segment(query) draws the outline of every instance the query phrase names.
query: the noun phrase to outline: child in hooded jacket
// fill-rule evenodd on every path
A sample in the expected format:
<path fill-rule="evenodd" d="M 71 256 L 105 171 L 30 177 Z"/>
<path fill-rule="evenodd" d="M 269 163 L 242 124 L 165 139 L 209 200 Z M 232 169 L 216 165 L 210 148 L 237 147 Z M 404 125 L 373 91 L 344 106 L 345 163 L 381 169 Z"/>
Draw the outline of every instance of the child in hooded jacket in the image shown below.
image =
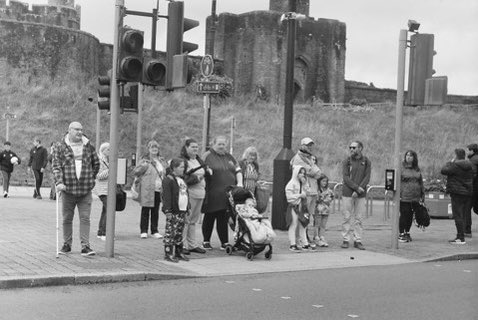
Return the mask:
<path fill-rule="evenodd" d="M 293 166 L 293 171 L 291 179 L 287 184 L 285 188 L 285 192 L 288 205 L 287 213 L 291 215 L 286 218 L 290 221 L 288 233 L 290 244 L 289 250 L 295 252 L 301 252 L 296 243 L 296 228 L 299 228 L 299 237 L 302 243 L 304 244 L 303 249 L 310 249 L 306 235 L 306 229 L 299 221 L 299 216 L 300 212 L 296 212 L 301 205 L 302 199 L 306 199 L 306 193 L 309 187 L 306 178 L 306 171 L 304 167 L 298 166 Z"/>

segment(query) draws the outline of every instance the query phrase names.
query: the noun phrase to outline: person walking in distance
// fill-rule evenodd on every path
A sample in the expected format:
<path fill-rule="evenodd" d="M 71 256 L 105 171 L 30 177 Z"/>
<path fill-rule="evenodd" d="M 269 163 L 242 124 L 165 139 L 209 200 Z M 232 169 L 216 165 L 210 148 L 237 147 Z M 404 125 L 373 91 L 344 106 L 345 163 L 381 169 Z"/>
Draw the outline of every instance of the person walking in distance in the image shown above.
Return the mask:
<path fill-rule="evenodd" d="M 365 200 L 367 184 L 369 183 L 371 174 L 371 163 L 369 159 L 362 154 L 363 148 L 362 142 L 358 141 L 353 141 L 349 147 L 350 156 L 345 159 L 342 163 L 343 183 L 343 200 L 344 204 L 342 230 L 343 242 L 341 248 L 348 248 L 352 232 L 354 239 L 354 247 L 360 250 L 365 249 L 362 243 L 362 236 L 363 230 L 362 221 L 365 210 Z"/>
<path fill-rule="evenodd" d="M 478 215 L 478 144 L 473 143 L 467 146 L 469 151 L 468 158 L 472 166 L 473 174 L 474 175 L 473 180 L 473 190 L 471 200 L 469 207 L 465 212 L 465 237 L 472 238 L 471 226 L 472 228 L 472 221 L 471 214 L 472 208 Z"/>
<path fill-rule="evenodd" d="M 52 161 L 52 167 L 56 185 L 57 191 L 61 193 L 62 202 L 63 230 L 64 243 L 59 253 L 64 254 L 71 252 L 73 228 L 72 227 L 75 207 L 78 207 L 80 226 L 79 230 L 81 246 L 82 247 L 81 254 L 85 256 L 95 255 L 89 244 L 90 223 L 90 219 L 92 199 L 92 190 L 95 185 L 95 180 L 100 168 L 100 162 L 97 154 L 94 148 L 90 143 L 89 139 L 83 135 L 83 128 L 80 122 L 73 122 L 69 124 L 68 132 L 62 141 L 57 144 Z"/>
<path fill-rule="evenodd" d="M 447 176 L 446 190 L 450 194 L 453 219 L 454 219 L 457 233 L 455 239 L 448 241 L 452 244 L 466 244 L 465 239 L 465 211 L 470 208 L 469 203 L 471 201 L 473 177 L 473 170 L 470 161 L 465 159 L 465 150 L 460 148 L 455 150 L 455 156 L 451 161 L 447 162 L 441 170 L 442 174 Z"/>
<path fill-rule="evenodd" d="M 41 140 L 37 137 L 35 137 L 33 142 L 34 146 L 30 151 L 30 157 L 28 165 L 28 170 L 32 172 L 34 176 L 35 180 L 35 188 L 33 198 L 41 200 L 42 198 L 40 191 L 41 186 L 43 181 L 43 174 L 48 163 L 48 153 L 46 149 L 41 145 Z"/>
<path fill-rule="evenodd" d="M 20 158 L 11 150 L 11 144 L 8 140 L 4 144 L 4 150 L 0 154 L 0 170 L 2 174 L 3 180 L 3 188 L 4 193 L 3 195 L 6 199 L 9 195 L 9 186 L 10 178 L 14 168 L 14 165 L 20 164 L 21 162 Z"/>

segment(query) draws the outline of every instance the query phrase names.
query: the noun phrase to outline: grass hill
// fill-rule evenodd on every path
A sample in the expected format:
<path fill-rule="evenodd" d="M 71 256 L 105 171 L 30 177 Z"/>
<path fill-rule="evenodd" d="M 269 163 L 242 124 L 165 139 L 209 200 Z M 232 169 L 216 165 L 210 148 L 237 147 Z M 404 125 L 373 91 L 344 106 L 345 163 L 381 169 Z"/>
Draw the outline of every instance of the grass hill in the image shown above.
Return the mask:
<path fill-rule="evenodd" d="M 26 74 L 17 72 L 0 85 L 0 92 L 3 98 L 0 112 L 5 113 L 7 105 L 18 117 L 10 122 L 10 139 L 13 149 L 21 158 L 24 163 L 15 169 L 12 178 L 12 184 L 23 184 L 27 178 L 26 167 L 34 136 L 41 137 L 44 146 L 49 146 L 52 141 L 59 140 L 66 132 L 68 125 L 71 121 L 81 121 L 87 135 L 94 141 L 96 134 L 96 105 L 87 99 L 96 96 L 96 81 L 85 85 L 73 80 L 67 83 L 53 82 L 46 78 L 32 78 Z M 309 104 L 294 106 L 293 137 L 293 149 L 297 150 L 301 137 L 308 136 L 316 141 L 316 153 L 319 158 L 319 165 L 332 181 L 341 181 L 340 162 L 347 154 L 347 147 L 351 140 L 359 138 L 365 145 L 364 153 L 372 160 L 372 184 L 383 184 L 385 169 L 393 167 L 393 156 L 395 124 L 395 107 L 386 106 L 373 108 L 335 108 Z M 478 141 L 478 108 L 466 106 L 446 106 L 442 107 L 404 107 L 403 150 L 413 149 L 418 153 L 420 166 L 426 178 L 437 178 L 442 165 L 452 157 L 454 148 L 465 148 L 467 144 Z M 235 117 L 236 123 L 234 133 L 233 153 L 238 159 L 246 147 L 253 145 L 259 150 L 261 171 L 265 180 L 272 180 L 273 160 L 281 149 L 283 138 L 283 105 L 256 101 L 253 97 L 244 96 L 220 100 L 212 100 L 210 137 L 218 135 L 230 136 L 231 118 Z M 185 91 L 168 93 L 147 88 L 144 95 L 143 146 L 150 138 L 160 141 L 162 155 L 167 158 L 178 155 L 184 137 L 192 137 L 201 142 L 203 117 L 203 96 Z M 121 115 L 119 156 L 129 158 L 135 150 L 137 118 L 136 114 L 129 113 Z M 109 136 L 109 117 L 103 110 L 101 118 L 101 142 L 107 141 Z M 1 150 L 5 135 L 5 119 L 0 127 Z"/>

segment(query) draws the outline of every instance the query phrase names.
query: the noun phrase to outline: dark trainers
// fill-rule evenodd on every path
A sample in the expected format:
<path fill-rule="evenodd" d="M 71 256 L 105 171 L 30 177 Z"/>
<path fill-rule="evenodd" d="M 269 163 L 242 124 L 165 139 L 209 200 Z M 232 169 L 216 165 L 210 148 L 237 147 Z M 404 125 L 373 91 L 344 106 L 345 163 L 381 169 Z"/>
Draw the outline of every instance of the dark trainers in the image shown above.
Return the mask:
<path fill-rule="evenodd" d="M 412 239 L 409 233 L 405 233 L 405 237 L 407 238 L 409 242 L 412 242 Z"/>
<path fill-rule="evenodd" d="M 81 255 L 85 256 L 89 256 L 97 254 L 96 253 L 96 252 L 92 250 L 89 246 L 85 246 L 81 251 Z"/>
<path fill-rule="evenodd" d="M 317 250 L 316 246 L 307 245 L 303 245 L 305 246 L 302 246 L 302 250 L 308 250 L 313 251 Z"/>
<path fill-rule="evenodd" d="M 207 250 L 211 250 L 213 249 L 211 245 L 210 246 L 210 242 L 203 242 L 203 248 Z"/>
<path fill-rule="evenodd" d="M 298 245 L 291 245 L 289 249 L 290 251 L 298 253 L 303 251 L 296 246 Z"/>
<path fill-rule="evenodd" d="M 360 250 L 365 250 L 365 249 L 361 242 L 354 242 L 354 247 Z"/>
<path fill-rule="evenodd" d="M 66 254 L 71 252 L 71 247 L 70 245 L 65 243 L 62 247 L 60 251 L 57 253 L 62 254 Z"/>
<path fill-rule="evenodd" d="M 221 244 L 220 249 L 221 250 L 226 250 L 226 247 L 230 244 L 227 243 L 223 243 L 225 244 Z"/>
<path fill-rule="evenodd" d="M 407 237 L 406 234 L 402 233 L 401 233 L 398 238 L 398 241 L 402 243 L 410 242 L 409 241 Z"/>
<path fill-rule="evenodd" d="M 464 240 L 457 238 L 453 240 L 449 240 L 449 243 L 454 244 L 466 244 L 465 240 L 463 239 Z"/>
<path fill-rule="evenodd" d="M 349 242 L 345 241 L 344 240 L 341 246 L 341 248 L 345 248 L 343 249 L 348 248 L 349 248 Z"/>

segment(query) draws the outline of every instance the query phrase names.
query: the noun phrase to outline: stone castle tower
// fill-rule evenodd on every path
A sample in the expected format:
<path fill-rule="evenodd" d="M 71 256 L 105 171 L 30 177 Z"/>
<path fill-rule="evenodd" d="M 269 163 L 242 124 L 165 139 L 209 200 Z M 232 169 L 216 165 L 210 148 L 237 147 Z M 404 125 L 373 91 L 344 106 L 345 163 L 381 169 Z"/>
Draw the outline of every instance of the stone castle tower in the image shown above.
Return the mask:
<path fill-rule="evenodd" d="M 236 94 L 244 94 L 252 92 L 260 88 L 274 101 L 282 101 L 285 90 L 285 83 L 287 48 L 287 28 L 286 23 L 281 23 L 280 18 L 284 12 L 296 12 L 306 15 L 307 19 L 298 23 L 296 36 L 294 88 L 294 92 L 296 101 L 303 102 L 313 99 L 320 99 L 325 102 L 343 102 L 345 94 L 345 74 L 346 30 L 345 23 L 328 19 L 315 19 L 309 16 L 309 0 L 270 0 L 270 11 L 254 11 L 238 15 L 229 13 L 222 13 L 217 17 L 215 33 L 206 33 L 206 43 L 214 43 L 214 58 L 224 61 L 224 73 L 233 79 Z M 213 20 L 209 17 L 206 24 L 207 31 Z M 213 42 L 207 37 L 214 36 Z"/>

